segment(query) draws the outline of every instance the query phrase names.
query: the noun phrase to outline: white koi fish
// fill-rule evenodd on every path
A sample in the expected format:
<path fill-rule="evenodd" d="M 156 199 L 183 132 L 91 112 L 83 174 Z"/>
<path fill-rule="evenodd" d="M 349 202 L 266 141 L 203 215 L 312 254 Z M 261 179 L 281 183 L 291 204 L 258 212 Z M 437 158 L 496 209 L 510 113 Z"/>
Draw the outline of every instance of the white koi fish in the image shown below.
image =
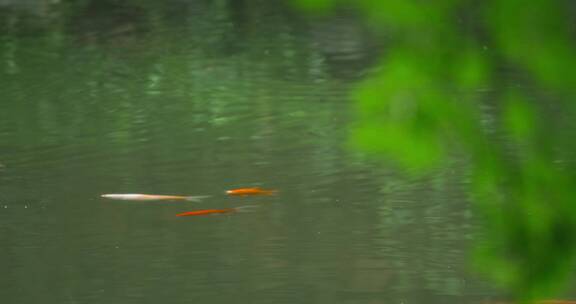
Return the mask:
<path fill-rule="evenodd" d="M 175 200 L 188 201 L 199 202 L 203 199 L 210 196 L 188 196 L 166 195 L 140 194 L 102 194 L 101 197 L 111 199 L 120 200 L 143 201 L 148 201 L 171 200 Z"/>

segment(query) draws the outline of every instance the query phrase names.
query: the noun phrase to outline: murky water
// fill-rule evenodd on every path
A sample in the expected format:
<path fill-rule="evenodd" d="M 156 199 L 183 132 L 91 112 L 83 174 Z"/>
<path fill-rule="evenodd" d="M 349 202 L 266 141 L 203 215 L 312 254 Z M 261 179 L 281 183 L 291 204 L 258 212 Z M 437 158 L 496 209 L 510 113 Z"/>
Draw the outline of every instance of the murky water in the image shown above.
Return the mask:
<path fill-rule="evenodd" d="M 469 273 L 466 260 L 472 234 L 470 205 L 463 189 L 466 181 L 460 162 L 424 178 L 409 178 L 346 147 L 348 127 L 352 117 L 348 90 L 366 71 L 378 51 L 363 27 L 347 16 L 308 20 L 286 7 L 264 1 L 149 1 L 120 5 L 113 1 L 79 1 L 75 4 L 48 4 L 44 1 L 30 1 L 23 7 L 0 1 L 0 269 L 1 303 L 474 303 L 479 303 L 495 295 L 482 281 Z M 135 193 L 212 195 L 203 202 L 126 202 L 100 199 L 102 193 Z M 200 209 L 227 208 L 246 205 L 258 206 L 245 213 L 178 218 L 176 213 Z M 223 194 L 227 189 L 256 186 L 279 190 L 276 196 L 232 198 Z"/>

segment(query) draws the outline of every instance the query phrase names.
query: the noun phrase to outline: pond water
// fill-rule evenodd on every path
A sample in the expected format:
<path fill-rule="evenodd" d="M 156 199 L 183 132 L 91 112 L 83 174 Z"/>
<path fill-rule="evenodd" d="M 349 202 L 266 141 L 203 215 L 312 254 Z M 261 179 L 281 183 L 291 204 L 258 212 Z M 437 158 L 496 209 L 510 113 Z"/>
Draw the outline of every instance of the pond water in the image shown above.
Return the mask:
<path fill-rule="evenodd" d="M 471 208 L 465 192 L 466 177 L 460 161 L 429 176 L 416 178 L 400 175 L 391 164 L 376 161 L 347 147 L 348 131 L 353 118 L 349 89 L 366 74 L 380 47 L 363 27 L 345 12 L 333 17 L 307 18 L 288 7 L 263 1 L 169 1 L 74 1 L 65 4 L 52 1 L 0 2 L 0 287 L 1 303 L 481 303 L 499 295 L 469 270 L 467 259 L 473 232 Z M 132 202 L 101 199 L 103 193 L 130 193 L 211 195 L 202 202 Z M 256 205 L 247 212 L 209 216 L 175 217 L 179 212 Z M 275 196 L 226 197 L 225 190 L 255 186 L 279 190 Z"/>

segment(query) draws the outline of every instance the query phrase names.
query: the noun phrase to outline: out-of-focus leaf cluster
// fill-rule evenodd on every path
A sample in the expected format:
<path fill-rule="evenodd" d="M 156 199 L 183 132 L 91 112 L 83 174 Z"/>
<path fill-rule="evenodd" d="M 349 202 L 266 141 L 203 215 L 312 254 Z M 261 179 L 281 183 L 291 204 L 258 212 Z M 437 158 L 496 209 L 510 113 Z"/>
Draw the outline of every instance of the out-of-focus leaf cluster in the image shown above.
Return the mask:
<path fill-rule="evenodd" d="M 357 123 L 354 127 L 352 139 L 361 148 L 391 157 L 404 167 L 420 173 L 439 167 L 456 152 L 470 159 L 471 193 L 483 218 L 485 228 L 477 239 L 476 263 L 478 268 L 503 285 L 521 301 L 529 301 L 559 292 L 574 267 L 576 220 L 573 167 L 569 160 L 574 151 L 574 129 L 567 118 L 575 117 L 573 84 L 576 80 L 576 49 L 573 45 L 573 17 L 568 3 L 561 1 L 537 0 L 529 3 L 516 0 L 494 0 L 481 2 L 448 0 L 425 1 L 403 0 L 369 1 L 297 0 L 305 8 L 326 12 L 340 5 L 355 6 L 369 22 L 387 34 L 389 40 L 376 73 L 363 81 L 355 91 L 354 98 L 357 105 Z"/>

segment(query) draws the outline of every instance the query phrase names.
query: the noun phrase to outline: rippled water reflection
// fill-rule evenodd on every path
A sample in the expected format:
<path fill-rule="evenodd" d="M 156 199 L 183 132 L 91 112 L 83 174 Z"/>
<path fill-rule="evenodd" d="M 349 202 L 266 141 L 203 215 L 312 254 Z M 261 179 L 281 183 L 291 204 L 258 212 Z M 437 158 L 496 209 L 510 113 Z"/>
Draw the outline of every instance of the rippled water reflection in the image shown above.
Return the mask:
<path fill-rule="evenodd" d="M 280 6 L 250 0 L 241 5 L 207 1 L 187 2 L 114 6 L 112 1 L 86 1 L 95 7 L 69 7 L 68 15 L 30 17 L 19 9 L 2 13 L 12 21 L 2 23 L 0 44 L 2 96 L 0 118 L 0 266 L 2 270 L 0 297 L 3 303 L 317 303 L 478 303 L 492 293 L 466 270 L 466 250 L 471 234 L 471 212 L 461 186 L 466 182 L 459 163 L 423 179 L 405 177 L 346 148 L 347 128 L 351 118 L 348 90 L 366 70 L 375 52 L 363 29 L 351 18 L 307 20 Z M 214 195 L 203 203 L 145 203 L 100 200 L 101 193 L 137 193 Z M 174 214 L 199 208 L 226 208 L 243 205 L 260 206 L 251 212 L 219 216 L 177 218 Z M 229 188 L 259 186 L 280 190 L 277 196 L 228 198 L 223 193 Z"/>

